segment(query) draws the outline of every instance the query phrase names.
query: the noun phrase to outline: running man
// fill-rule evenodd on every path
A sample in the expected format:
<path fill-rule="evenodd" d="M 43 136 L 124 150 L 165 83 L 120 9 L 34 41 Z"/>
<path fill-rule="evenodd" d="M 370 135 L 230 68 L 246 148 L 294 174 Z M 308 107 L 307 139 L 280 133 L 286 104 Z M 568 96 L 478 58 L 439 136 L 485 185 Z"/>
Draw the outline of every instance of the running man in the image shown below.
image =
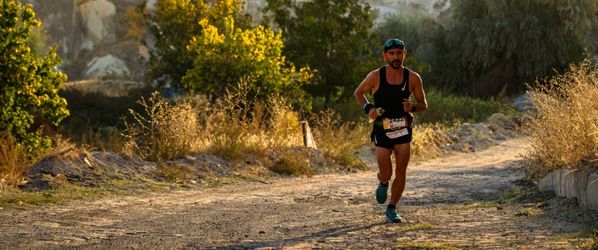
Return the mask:
<path fill-rule="evenodd" d="M 396 213 L 398 203 L 404 190 L 406 182 L 406 171 L 410 156 L 410 143 L 412 139 L 412 123 L 413 117 L 410 113 L 426 111 L 427 103 L 421 77 L 415 72 L 403 66 L 407 52 L 404 42 L 398 39 L 390 39 L 384 43 L 382 56 L 387 65 L 378 69 L 371 71 L 355 90 L 354 96 L 371 120 L 374 120 L 371 139 L 375 146 L 375 150 L 379 171 L 377 175 L 379 183 L 375 192 L 376 199 L 379 204 L 386 203 L 389 184 L 393 171 L 391 155 L 394 154 L 396 164 L 395 169 L 395 178 L 390 186 L 391 194 L 390 200 L 386 210 L 386 217 L 391 222 L 401 222 L 401 217 Z M 369 92 L 373 93 L 374 104 L 369 103 L 364 95 Z M 416 101 L 412 102 L 408 99 L 413 92 Z"/>

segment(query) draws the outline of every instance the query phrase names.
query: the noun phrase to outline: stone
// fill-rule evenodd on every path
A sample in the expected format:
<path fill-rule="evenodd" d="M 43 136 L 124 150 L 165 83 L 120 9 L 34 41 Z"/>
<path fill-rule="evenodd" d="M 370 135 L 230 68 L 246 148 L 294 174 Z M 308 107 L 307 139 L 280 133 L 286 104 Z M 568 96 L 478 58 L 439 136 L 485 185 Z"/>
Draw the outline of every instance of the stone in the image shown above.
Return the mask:
<path fill-rule="evenodd" d="M 586 168 L 579 170 L 576 172 L 576 176 L 575 187 L 576 188 L 578 204 L 582 207 L 588 207 L 587 190 L 586 190 L 588 186 L 588 178 L 590 174 L 596 171 L 596 170 L 589 168 Z"/>
<path fill-rule="evenodd" d="M 82 22 L 83 27 L 88 37 L 95 41 L 101 41 L 111 33 L 109 30 L 111 18 L 116 14 L 116 9 L 115 5 L 111 2 L 106 0 L 92 0 L 88 1 L 80 1 L 78 8 Z"/>
<path fill-rule="evenodd" d="M 545 192 L 552 191 L 553 193 L 556 189 L 557 181 L 557 172 L 553 171 L 542 178 L 538 183 L 538 187 L 540 191 Z"/>
<path fill-rule="evenodd" d="M 577 170 L 563 169 L 563 173 L 562 176 L 561 187 L 563 194 L 564 197 L 571 198 L 578 197 L 576 185 L 577 180 L 576 179 L 576 174 Z"/>
<path fill-rule="evenodd" d="M 586 188 L 587 202 L 587 208 L 590 209 L 598 211 L 598 173 L 593 173 L 588 176 L 588 184 Z"/>
<path fill-rule="evenodd" d="M 85 76 L 89 78 L 96 79 L 104 79 L 108 78 L 115 79 L 123 79 L 130 78 L 131 75 L 129 70 L 124 61 L 114 56 L 110 55 L 107 55 L 102 57 L 97 57 L 88 62 L 85 72 Z"/>

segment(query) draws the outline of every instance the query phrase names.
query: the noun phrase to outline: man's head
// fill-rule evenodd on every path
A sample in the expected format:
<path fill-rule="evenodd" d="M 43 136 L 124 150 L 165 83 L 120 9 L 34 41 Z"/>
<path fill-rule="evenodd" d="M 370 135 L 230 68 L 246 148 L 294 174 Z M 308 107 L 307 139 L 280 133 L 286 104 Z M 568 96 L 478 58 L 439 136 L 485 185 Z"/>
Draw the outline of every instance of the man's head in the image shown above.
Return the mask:
<path fill-rule="evenodd" d="M 385 42 L 383 46 L 384 51 L 383 56 L 384 59 L 392 68 L 397 69 L 401 68 L 406 55 L 406 50 L 404 42 L 399 39 L 390 39 Z"/>
<path fill-rule="evenodd" d="M 399 39 L 394 38 L 388 40 L 384 43 L 383 48 L 385 53 L 389 50 L 393 48 L 398 48 L 402 50 L 406 49 L 405 48 L 405 45 L 403 41 Z"/>

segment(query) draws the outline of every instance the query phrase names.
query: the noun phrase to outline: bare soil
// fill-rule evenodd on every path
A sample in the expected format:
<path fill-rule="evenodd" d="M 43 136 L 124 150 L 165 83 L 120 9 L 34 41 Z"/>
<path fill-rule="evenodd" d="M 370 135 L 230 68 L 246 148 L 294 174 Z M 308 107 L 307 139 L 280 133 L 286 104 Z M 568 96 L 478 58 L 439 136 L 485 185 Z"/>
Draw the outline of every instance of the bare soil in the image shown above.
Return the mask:
<path fill-rule="evenodd" d="M 597 245 L 591 233 L 598 228 L 598 212 L 579 209 L 573 201 L 555 197 L 551 194 L 537 192 L 530 183 L 522 180 L 524 176 L 520 156 L 530 147 L 526 138 L 515 138 L 475 153 L 459 153 L 436 159 L 410 163 L 406 190 L 399 204 L 399 212 L 405 220 L 401 223 L 387 223 L 383 214 L 385 206 L 376 203 L 373 192 L 377 183 L 373 154 L 368 148 L 359 152 L 371 169 L 357 173 L 335 173 L 302 178 L 282 178 L 267 182 L 249 182 L 210 187 L 195 187 L 190 190 L 129 196 L 115 196 L 93 201 L 74 201 L 64 205 L 55 205 L 24 209 L 0 209 L 0 249 L 55 249 L 73 248 L 90 249 L 236 249 L 275 248 L 323 249 L 452 248 L 590 248 Z"/>

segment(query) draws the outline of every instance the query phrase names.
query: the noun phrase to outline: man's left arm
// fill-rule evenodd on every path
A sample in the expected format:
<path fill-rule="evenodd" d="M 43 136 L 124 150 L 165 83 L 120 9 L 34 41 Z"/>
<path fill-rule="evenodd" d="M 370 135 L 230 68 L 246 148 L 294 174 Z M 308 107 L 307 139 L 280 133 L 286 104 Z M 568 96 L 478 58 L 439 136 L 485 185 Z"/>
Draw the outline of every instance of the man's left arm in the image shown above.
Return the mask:
<path fill-rule="evenodd" d="M 415 73 L 414 72 L 415 77 L 413 77 L 412 88 L 412 92 L 416 100 L 416 101 L 413 105 L 412 103 L 412 108 L 409 112 L 421 112 L 427 110 L 428 106 L 423 86 L 423 82 L 419 74 Z"/>

